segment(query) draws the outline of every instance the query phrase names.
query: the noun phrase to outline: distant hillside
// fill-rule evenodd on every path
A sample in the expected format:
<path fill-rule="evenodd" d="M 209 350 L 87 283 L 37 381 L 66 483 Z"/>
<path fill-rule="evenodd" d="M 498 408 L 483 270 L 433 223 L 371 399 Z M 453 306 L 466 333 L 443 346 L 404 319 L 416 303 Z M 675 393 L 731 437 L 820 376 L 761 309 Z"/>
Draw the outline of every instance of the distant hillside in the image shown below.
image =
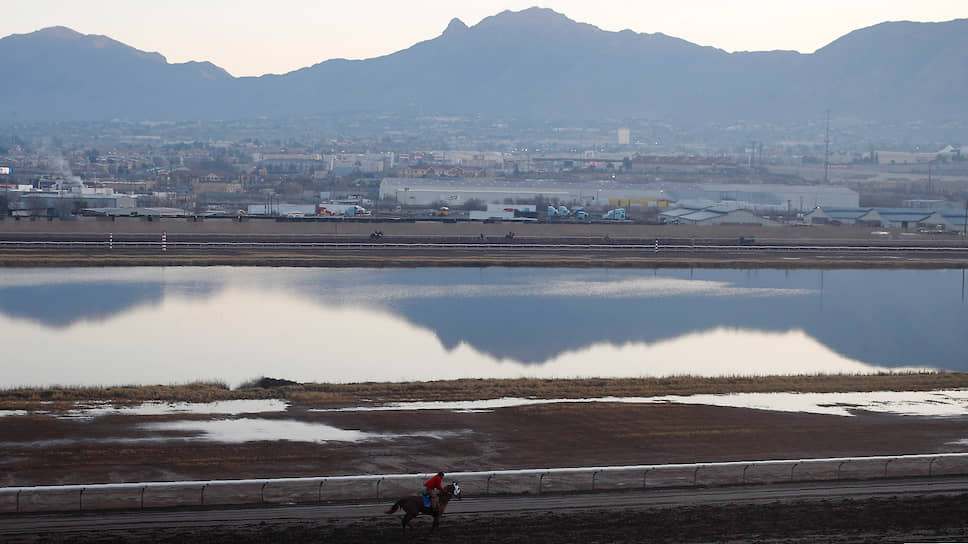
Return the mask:
<path fill-rule="evenodd" d="M 225 71 L 210 63 L 169 64 L 161 54 L 140 51 L 104 36 L 83 35 L 63 27 L 51 27 L 30 34 L 8 36 L 0 41 L 0 69 L 4 82 L 0 89 L 0 118 L 16 121 L 47 120 L 90 120 L 120 118 L 141 119 L 178 119 L 211 117 L 209 110 L 213 98 L 231 89 L 237 82 Z"/>
<path fill-rule="evenodd" d="M 130 119 L 216 119 L 368 111 L 380 112 L 464 114 L 477 113 L 561 119 L 646 117 L 690 122 L 708 120 L 817 120 L 825 109 L 870 120 L 968 120 L 968 19 L 939 23 L 885 23 L 850 33 L 811 55 L 785 51 L 728 53 L 661 34 L 604 31 L 547 9 L 533 8 L 518 12 L 504 11 L 470 27 L 455 19 L 440 36 L 387 56 L 360 61 L 330 60 L 283 75 L 236 79 L 210 63 L 169 64 L 160 54 L 142 52 L 102 36 L 85 36 L 60 26 L 0 40 L 0 68 L 8 84 L 0 88 L 0 115 L 11 120 Z"/>

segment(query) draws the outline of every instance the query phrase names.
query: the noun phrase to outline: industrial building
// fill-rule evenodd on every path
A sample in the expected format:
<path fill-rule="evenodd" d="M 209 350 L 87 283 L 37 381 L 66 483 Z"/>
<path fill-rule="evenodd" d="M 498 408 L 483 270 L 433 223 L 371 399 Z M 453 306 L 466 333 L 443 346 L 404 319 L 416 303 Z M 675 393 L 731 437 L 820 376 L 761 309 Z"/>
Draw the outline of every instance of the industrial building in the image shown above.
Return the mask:
<path fill-rule="evenodd" d="M 483 211 L 479 210 L 474 210 L 469 212 L 469 220 L 481 220 L 485 221 L 490 220 L 515 221 L 534 221 L 536 217 L 537 213 L 535 205 L 514 204 L 509 205 L 497 204 L 487 204 L 487 209 Z"/>
<path fill-rule="evenodd" d="M 748 210 L 740 209 L 732 209 L 716 206 L 698 209 L 685 207 L 677 208 L 662 212 L 659 215 L 665 222 L 675 224 L 702 225 L 745 225 L 768 226 L 780 226 L 781 223 L 758 216 Z"/>
<path fill-rule="evenodd" d="M 700 209 L 715 206 L 724 206 L 731 210 L 751 210 L 781 212 L 796 211 L 807 212 L 820 206 L 859 207 L 859 193 L 848 188 L 816 185 L 803 186 L 770 184 L 710 184 L 661 182 L 637 184 L 604 181 L 575 183 L 540 180 L 518 180 L 512 181 L 465 179 L 385 178 L 380 185 L 380 198 L 395 200 L 406 206 L 426 207 L 441 203 L 448 206 L 458 206 L 470 200 L 480 200 L 487 204 L 534 203 L 536 199 L 572 206 L 605 207 L 647 207 L 666 208 L 676 203 L 681 207 Z"/>
<path fill-rule="evenodd" d="M 936 210 L 916 208 L 872 208 L 850 207 L 819 207 L 804 215 L 804 221 L 810 224 L 838 224 L 903 229 L 928 229 L 938 231 L 964 231 L 965 212 L 956 210 Z"/>

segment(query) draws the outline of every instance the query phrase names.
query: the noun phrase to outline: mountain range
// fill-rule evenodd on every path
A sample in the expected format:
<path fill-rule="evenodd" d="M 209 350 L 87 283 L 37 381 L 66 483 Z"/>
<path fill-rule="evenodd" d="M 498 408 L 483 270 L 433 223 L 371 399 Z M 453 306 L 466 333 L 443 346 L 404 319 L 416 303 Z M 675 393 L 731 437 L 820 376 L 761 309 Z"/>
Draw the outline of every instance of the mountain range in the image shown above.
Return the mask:
<path fill-rule="evenodd" d="M 604 31 L 548 9 L 532 8 L 516 12 L 506 11 L 487 18 L 471 28 L 455 18 L 439 36 L 386 56 L 362 60 L 333 59 L 285 74 L 237 78 L 209 62 L 170 63 L 160 54 L 141 51 L 104 36 L 84 35 L 60 26 L 0 39 L 0 119 L 12 122 L 95 120 L 203 120 L 370 112 L 374 113 L 464 115 L 580 120 L 604 117 L 689 122 L 751 120 L 783 122 L 822 119 L 824 110 L 871 121 L 968 121 L 968 18 L 938 23 L 888 22 L 851 32 L 811 54 L 783 51 L 730 53 L 661 34 Z"/>

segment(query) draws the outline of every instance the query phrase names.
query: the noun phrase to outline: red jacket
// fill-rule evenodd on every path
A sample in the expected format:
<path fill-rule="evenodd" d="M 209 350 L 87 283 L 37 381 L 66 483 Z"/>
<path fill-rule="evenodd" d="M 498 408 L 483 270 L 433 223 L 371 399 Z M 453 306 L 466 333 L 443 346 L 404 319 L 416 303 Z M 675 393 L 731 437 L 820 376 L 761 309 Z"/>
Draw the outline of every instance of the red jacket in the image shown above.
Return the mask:
<path fill-rule="evenodd" d="M 437 489 L 442 492 L 446 492 L 442 486 L 442 479 L 440 475 L 435 475 L 423 484 L 425 488 L 430 489 Z"/>

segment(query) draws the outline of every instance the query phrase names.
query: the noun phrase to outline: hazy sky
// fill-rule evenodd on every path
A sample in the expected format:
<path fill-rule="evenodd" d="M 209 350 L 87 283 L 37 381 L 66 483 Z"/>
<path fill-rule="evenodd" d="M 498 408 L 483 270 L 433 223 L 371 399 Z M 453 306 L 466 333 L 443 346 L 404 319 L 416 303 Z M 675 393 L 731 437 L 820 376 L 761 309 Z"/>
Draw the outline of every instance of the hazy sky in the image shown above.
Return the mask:
<path fill-rule="evenodd" d="M 810 53 L 854 29 L 886 21 L 941 21 L 968 17 L 968 3 L 963 0 L 731 0 L 547 0 L 543 1 L 395 0 L 3 0 L 4 12 L 0 22 L 0 36 L 30 32 L 49 26 L 64 25 L 86 34 L 103 34 L 142 50 L 160 52 L 171 62 L 208 59 L 237 76 L 286 72 L 332 58 L 367 58 L 388 54 L 440 34 L 453 16 L 472 26 L 484 18 L 507 9 L 516 11 L 537 5 L 555 10 L 576 21 L 589 23 L 610 31 L 628 29 L 645 33 L 662 33 L 729 51 L 787 49 Z"/>

